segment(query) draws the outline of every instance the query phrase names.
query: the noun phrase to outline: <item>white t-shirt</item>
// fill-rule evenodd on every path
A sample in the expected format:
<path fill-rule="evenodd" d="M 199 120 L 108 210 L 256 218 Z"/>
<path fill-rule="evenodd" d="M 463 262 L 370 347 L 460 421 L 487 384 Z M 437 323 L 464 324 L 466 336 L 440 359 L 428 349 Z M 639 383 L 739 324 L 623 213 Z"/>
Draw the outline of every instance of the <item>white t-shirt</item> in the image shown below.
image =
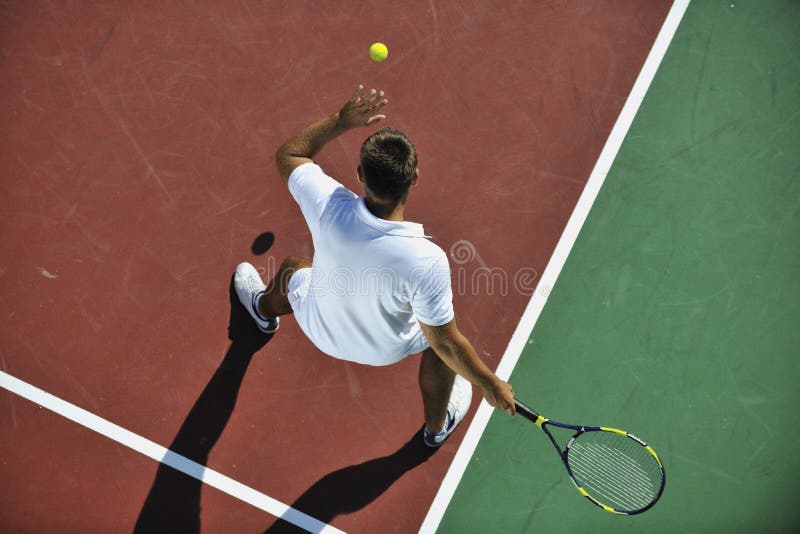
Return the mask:
<path fill-rule="evenodd" d="M 289 177 L 289 190 L 298 203 L 311 231 L 315 251 L 307 294 L 294 310 L 298 324 L 319 349 L 336 358 L 372 365 L 389 365 L 428 347 L 418 322 L 440 327 L 454 319 L 449 265 L 445 252 L 425 236 L 422 225 L 410 222 L 395 222 L 377 218 L 367 208 L 364 200 L 325 173 L 315 163 L 306 163 L 296 168 Z"/>

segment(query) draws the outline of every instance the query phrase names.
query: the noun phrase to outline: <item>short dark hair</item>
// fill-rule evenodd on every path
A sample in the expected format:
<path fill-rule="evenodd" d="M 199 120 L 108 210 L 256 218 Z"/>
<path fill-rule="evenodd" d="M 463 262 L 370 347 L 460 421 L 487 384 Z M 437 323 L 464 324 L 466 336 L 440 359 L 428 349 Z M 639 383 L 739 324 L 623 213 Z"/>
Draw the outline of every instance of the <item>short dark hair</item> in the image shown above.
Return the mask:
<path fill-rule="evenodd" d="M 366 138 L 361 147 L 360 154 L 360 163 L 363 179 L 369 191 L 378 197 L 396 203 L 405 202 L 411 185 L 416 175 L 417 165 L 417 153 L 413 144 L 403 132 L 390 127 L 384 127 Z"/>

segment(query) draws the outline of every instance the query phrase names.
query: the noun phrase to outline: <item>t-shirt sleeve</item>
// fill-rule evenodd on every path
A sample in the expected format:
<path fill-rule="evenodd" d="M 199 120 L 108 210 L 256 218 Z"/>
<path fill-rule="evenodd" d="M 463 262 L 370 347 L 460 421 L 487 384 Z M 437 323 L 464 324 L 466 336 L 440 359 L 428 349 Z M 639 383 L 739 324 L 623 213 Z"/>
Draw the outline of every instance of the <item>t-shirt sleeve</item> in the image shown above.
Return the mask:
<path fill-rule="evenodd" d="M 453 298 L 448 260 L 444 252 L 439 249 L 439 254 L 428 263 L 425 268 L 418 271 L 420 275 L 416 277 L 416 287 L 413 294 L 411 304 L 413 312 L 419 321 L 430 326 L 441 326 L 450 322 L 454 317 Z"/>
<path fill-rule="evenodd" d="M 297 166 L 290 175 L 288 182 L 290 192 L 299 205 L 305 219 L 312 233 L 316 230 L 323 212 L 334 193 L 340 190 L 350 196 L 354 196 L 342 184 L 325 174 L 321 168 L 312 162 Z"/>

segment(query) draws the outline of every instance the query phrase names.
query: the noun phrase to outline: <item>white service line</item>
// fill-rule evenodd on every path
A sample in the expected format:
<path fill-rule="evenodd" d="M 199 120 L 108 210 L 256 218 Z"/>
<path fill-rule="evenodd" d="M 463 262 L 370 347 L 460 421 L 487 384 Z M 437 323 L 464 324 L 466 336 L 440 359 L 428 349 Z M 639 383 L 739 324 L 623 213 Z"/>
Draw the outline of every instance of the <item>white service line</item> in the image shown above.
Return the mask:
<path fill-rule="evenodd" d="M 689 4 L 689 0 L 675 0 L 610 134 L 582 193 L 551 257 L 498 366 L 496 373 L 501 379 L 508 380 L 540 315 L 549 294 L 555 284 L 616 156 Z M 420 529 L 420 533 L 432 533 L 436 531 L 488 423 L 493 410 L 486 402 L 482 400 L 461 444 Z"/>
<path fill-rule="evenodd" d="M 130 431 L 14 377 L 0 370 L 0 386 L 20 396 L 157 461 L 169 466 L 272 515 L 280 518 L 310 532 L 330 534 L 343 532 L 260 492 L 174 452 Z"/>

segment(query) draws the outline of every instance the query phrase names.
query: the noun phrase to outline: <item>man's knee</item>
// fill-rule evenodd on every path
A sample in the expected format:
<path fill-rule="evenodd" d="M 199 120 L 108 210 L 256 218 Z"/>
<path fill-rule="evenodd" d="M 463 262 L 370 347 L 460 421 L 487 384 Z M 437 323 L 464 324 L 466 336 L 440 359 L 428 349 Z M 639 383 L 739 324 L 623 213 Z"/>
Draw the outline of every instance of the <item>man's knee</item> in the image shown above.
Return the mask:
<path fill-rule="evenodd" d="M 303 257 L 297 256 L 289 256 L 284 259 L 281 265 L 280 270 L 293 272 L 300 269 L 312 266 L 312 262 L 308 259 Z"/>
<path fill-rule="evenodd" d="M 311 267 L 312 264 L 310 260 L 299 256 L 288 256 L 283 261 L 280 266 L 276 277 L 275 278 L 279 283 L 280 287 L 286 288 L 290 279 L 297 270 L 307 267 Z"/>

